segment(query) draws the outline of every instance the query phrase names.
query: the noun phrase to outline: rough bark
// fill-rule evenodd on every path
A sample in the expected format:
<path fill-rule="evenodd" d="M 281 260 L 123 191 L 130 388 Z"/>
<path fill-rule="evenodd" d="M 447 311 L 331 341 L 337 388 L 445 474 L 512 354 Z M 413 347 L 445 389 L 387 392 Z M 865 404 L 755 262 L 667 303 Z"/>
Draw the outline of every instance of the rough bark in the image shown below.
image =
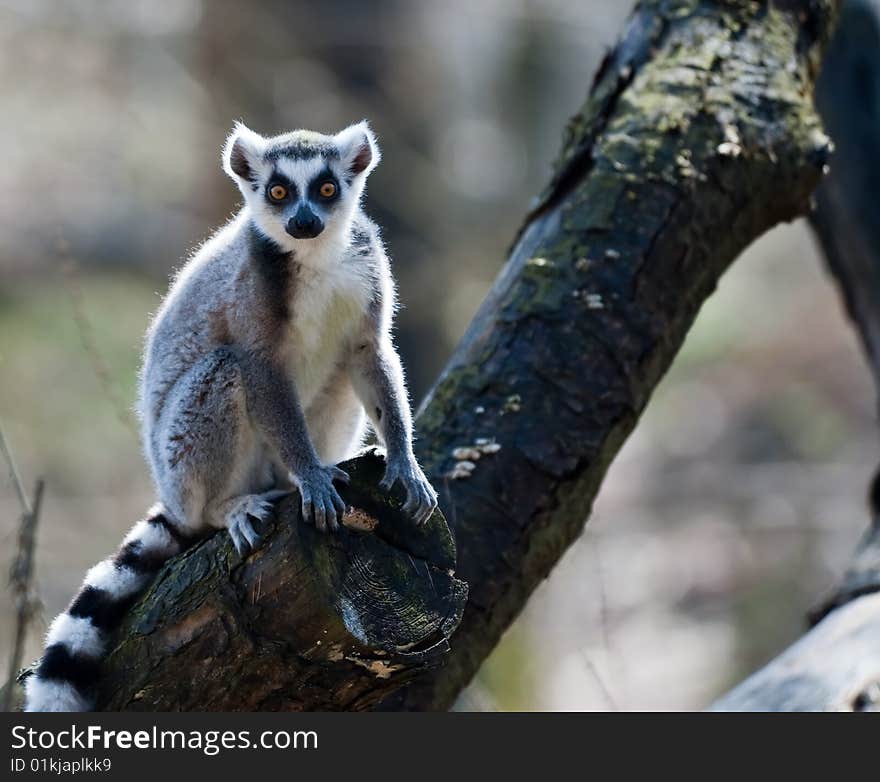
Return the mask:
<path fill-rule="evenodd" d="M 880 2 L 864 0 L 848 0 L 842 11 L 839 27 L 829 48 L 817 90 L 817 103 L 837 146 L 830 174 L 819 187 L 813 222 L 831 272 L 839 286 L 848 313 L 860 337 L 877 387 L 880 392 L 880 223 L 877 219 L 877 204 L 880 197 Z M 713 710 L 880 710 L 880 594 L 880 519 L 880 479 L 875 478 L 868 503 L 872 523 L 863 537 L 843 580 L 813 613 L 814 628 L 782 654 L 713 705 Z"/>
<path fill-rule="evenodd" d="M 771 226 L 805 213 L 830 151 L 812 104 L 814 78 L 836 12 L 833 0 L 765 3 L 710 0 L 645 0 L 637 4 L 621 40 L 604 61 L 584 106 L 572 120 L 552 180 L 531 211 L 502 271 L 418 417 L 417 454 L 437 489 L 459 546 L 458 573 L 470 583 L 470 597 L 442 669 L 422 673 L 408 665 L 384 679 L 374 674 L 390 644 L 381 632 L 359 647 L 334 596 L 338 578 L 318 575 L 328 556 L 350 557 L 353 539 L 378 556 L 380 541 L 346 532 L 338 545 L 319 538 L 299 524 L 279 524 L 267 548 L 250 562 L 234 564 L 226 544 L 215 538 L 173 566 L 136 610 L 111 661 L 105 708 L 367 708 L 383 697 L 382 708 L 444 709 L 450 706 L 537 586 L 580 533 L 603 476 L 675 355 L 702 304 L 740 251 Z M 436 612 L 429 638 L 443 637 L 455 622 L 454 599 L 461 587 L 447 574 L 449 561 L 435 559 L 437 541 L 419 555 L 450 596 Z M 380 621 L 398 600 L 430 601 L 422 577 L 402 590 L 379 591 L 362 603 L 362 613 Z M 253 598 L 261 573 L 273 594 Z M 373 496 L 381 530 L 387 509 Z M 412 685 L 393 691 L 417 673 Z"/>
<path fill-rule="evenodd" d="M 507 263 L 421 412 L 418 454 L 441 493 L 441 506 L 453 526 L 460 552 L 458 571 L 471 587 L 469 601 L 446 663 L 386 701 L 384 708 L 448 709 L 521 609 L 530 594 L 581 531 L 604 474 L 681 345 L 699 309 L 726 268 L 748 244 L 773 225 L 805 213 L 830 151 L 813 106 L 814 78 L 837 11 L 835 2 L 638 2 L 618 45 L 605 59 L 584 106 L 571 121 L 553 179 L 528 216 Z M 470 473 L 456 466 L 455 448 L 470 444 L 483 437 L 501 446 Z"/>
<path fill-rule="evenodd" d="M 215 535 L 165 567 L 150 590 L 131 613 L 105 666 L 98 703 L 102 710 L 198 711 L 341 710 L 364 710 L 417 673 L 438 662 L 459 619 L 466 597 L 466 586 L 454 577 L 455 545 L 440 512 L 424 526 L 416 527 L 400 510 L 401 496 L 383 497 L 377 488 L 385 464 L 374 451 L 342 465 L 352 477 L 352 484 L 340 492 L 356 511 L 345 518 L 346 528 L 329 537 L 300 521 L 298 495 L 283 500 L 265 545 L 244 561 L 235 554 L 226 535 Z"/>

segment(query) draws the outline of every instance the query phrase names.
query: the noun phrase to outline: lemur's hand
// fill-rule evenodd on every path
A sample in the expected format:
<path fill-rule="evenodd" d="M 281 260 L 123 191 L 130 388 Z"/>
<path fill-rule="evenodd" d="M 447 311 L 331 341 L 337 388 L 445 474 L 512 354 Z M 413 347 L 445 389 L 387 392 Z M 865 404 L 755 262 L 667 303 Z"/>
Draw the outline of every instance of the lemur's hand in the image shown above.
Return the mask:
<path fill-rule="evenodd" d="M 320 532 L 336 531 L 347 506 L 338 493 L 333 484 L 334 480 L 348 483 L 350 479 L 347 473 L 334 466 L 316 465 L 303 474 L 292 476 L 301 494 L 303 520 L 309 523 L 314 523 Z"/>
<path fill-rule="evenodd" d="M 412 516 L 417 524 L 425 523 L 437 507 L 437 494 L 427 479 L 415 458 L 411 455 L 393 457 L 389 456 L 384 477 L 379 486 L 385 490 L 390 490 L 396 481 L 400 481 L 407 495 L 407 499 L 402 509 L 406 513 Z"/>

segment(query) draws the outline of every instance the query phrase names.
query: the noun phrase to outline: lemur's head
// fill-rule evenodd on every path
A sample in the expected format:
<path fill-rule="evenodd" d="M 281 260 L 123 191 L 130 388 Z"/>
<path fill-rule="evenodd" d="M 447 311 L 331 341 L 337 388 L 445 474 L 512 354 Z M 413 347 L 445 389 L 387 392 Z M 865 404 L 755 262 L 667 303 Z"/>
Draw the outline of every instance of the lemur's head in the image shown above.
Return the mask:
<path fill-rule="evenodd" d="M 373 133 L 365 120 L 330 136 L 302 129 L 266 139 L 238 122 L 227 141 L 223 155 L 223 168 L 238 185 L 259 229 L 285 249 L 306 251 L 319 239 L 337 235 L 347 227 L 358 204 L 367 176 L 379 161 L 381 155 Z"/>

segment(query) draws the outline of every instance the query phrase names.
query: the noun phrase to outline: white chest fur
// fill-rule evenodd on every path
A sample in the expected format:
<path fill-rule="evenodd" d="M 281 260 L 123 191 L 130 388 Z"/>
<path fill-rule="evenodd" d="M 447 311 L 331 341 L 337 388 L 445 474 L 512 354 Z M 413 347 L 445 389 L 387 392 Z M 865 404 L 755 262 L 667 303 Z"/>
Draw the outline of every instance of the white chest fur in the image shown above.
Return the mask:
<path fill-rule="evenodd" d="M 285 354 L 288 371 L 296 387 L 302 406 L 306 408 L 325 386 L 350 349 L 352 341 L 361 325 L 367 308 L 368 296 L 363 280 L 355 269 L 340 266 L 330 269 L 317 271 L 304 268 L 298 277 L 288 327 Z"/>

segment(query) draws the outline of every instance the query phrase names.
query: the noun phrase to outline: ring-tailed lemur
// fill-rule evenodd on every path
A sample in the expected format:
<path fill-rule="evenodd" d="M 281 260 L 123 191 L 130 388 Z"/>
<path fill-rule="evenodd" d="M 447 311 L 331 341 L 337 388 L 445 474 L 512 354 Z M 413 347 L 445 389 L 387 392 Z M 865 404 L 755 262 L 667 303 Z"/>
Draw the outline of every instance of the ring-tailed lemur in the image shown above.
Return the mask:
<path fill-rule="evenodd" d="M 334 465 L 359 449 L 365 432 L 364 409 L 387 449 L 386 489 L 399 480 L 408 494 L 404 509 L 422 523 L 436 507 L 436 496 L 412 453 L 410 413 L 401 365 L 390 335 L 395 299 L 394 283 L 377 228 L 359 208 L 366 177 L 379 161 L 379 149 L 367 123 L 356 124 L 332 136 L 301 130 L 267 139 L 238 124 L 223 150 L 223 166 L 245 196 L 239 215 L 203 245 L 178 274 L 148 332 L 140 388 L 143 443 L 158 492 L 159 504 L 132 529 L 115 555 L 92 568 L 68 609 L 51 624 L 39 669 L 25 680 L 27 711 L 78 711 L 90 708 L 90 696 L 111 631 L 164 562 L 208 529 L 226 527 L 240 554 L 257 545 L 260 533 L 253 523 L 268 516 L 271 500 L 295 487 L 301 493 L 303 516 L 322 530 L 335 530 L 345 506 L 332 483 L 349 477 Z"/>

